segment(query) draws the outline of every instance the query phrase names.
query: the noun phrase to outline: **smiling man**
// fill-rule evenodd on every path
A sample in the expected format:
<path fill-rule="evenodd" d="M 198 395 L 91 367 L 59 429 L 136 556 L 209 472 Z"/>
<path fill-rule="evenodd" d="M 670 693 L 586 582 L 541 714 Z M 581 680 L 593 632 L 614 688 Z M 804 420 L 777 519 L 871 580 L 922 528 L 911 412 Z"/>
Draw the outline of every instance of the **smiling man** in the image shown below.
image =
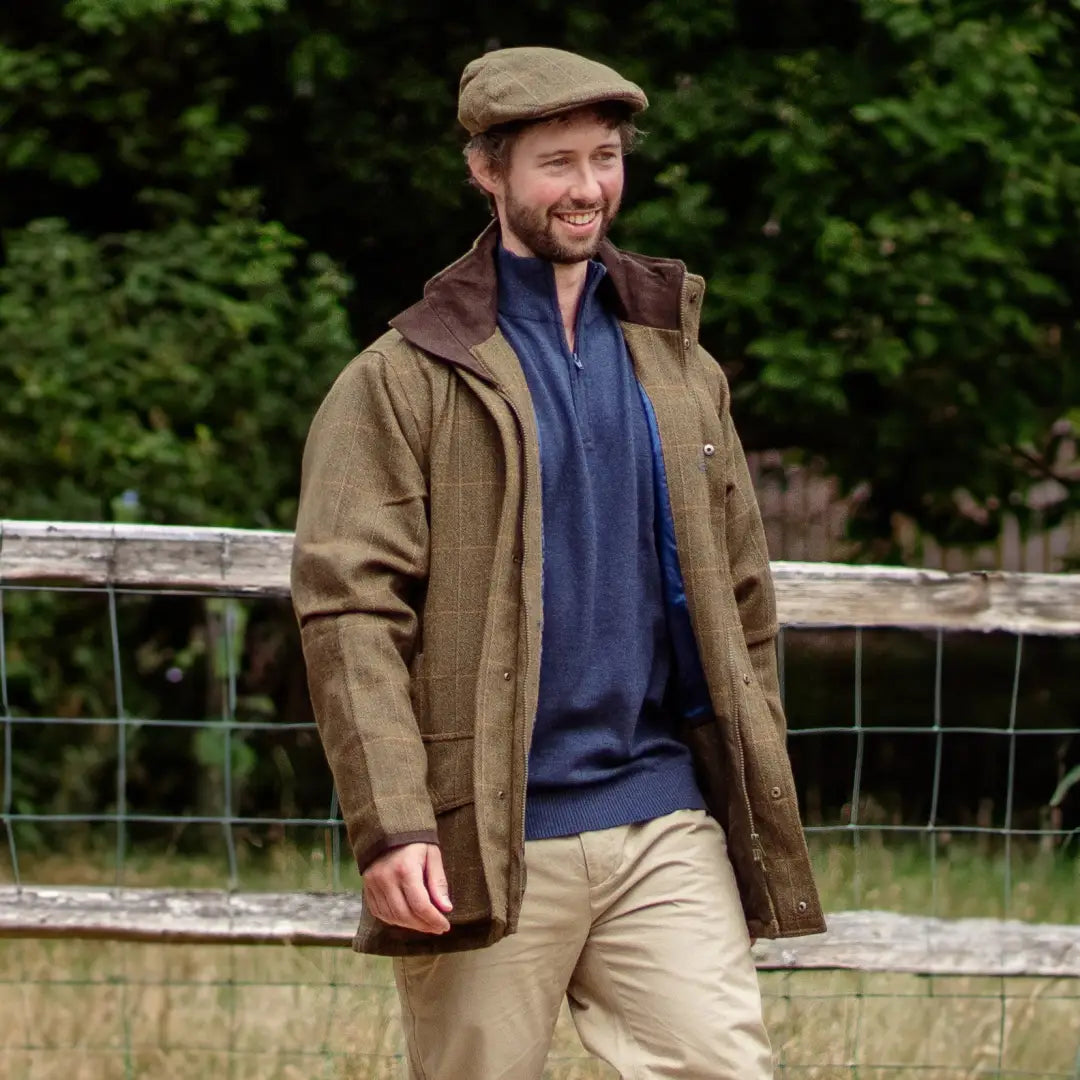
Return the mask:
<path fill-rule="evenodd" d="M 823 929 L 786 752 L 775 657 L 776 615 L 764 537 L 721 370 L 696 341 L 704 284 L 679 262 L 621 253 L 604 238 L 618 210 L 644 92 L 604 65 L 557 49 L 525 48 L 490 52 L 465 68 L 458 103 L 471 179 L 488 197 L 495 219 L 466 256 L 428 282 L 424 296 L 342 373 L 314 420 L 306 451 L 292 582 L 315 710 L 365 891 L 357 950 L 393 955 L 413 1080 L 539 1080 L 564 997 L 585 1046 L 630 1079 L 755 1080 L 773 1075 L 750 945 L 753 937 L 806 935 Z"/>

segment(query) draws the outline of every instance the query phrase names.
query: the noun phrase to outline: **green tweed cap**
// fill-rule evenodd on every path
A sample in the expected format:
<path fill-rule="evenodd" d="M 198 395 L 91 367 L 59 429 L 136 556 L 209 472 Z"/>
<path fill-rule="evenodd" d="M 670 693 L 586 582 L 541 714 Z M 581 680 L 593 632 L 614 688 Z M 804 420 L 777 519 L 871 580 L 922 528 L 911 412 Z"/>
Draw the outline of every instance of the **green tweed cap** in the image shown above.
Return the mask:
<path fill-rule="evenodd" d="M 496 126 L 516 121 L 540 119 L 572 109 L 605 101 L 625 102 L 634 113 L 648 108 L 647 97 L 639 87 L 605 65 L 570 52 L 546 47 L 517 47 L 492 51 L 469 63 L 462 74 L 459 93 L 458 119 L 471 136 Z"/>

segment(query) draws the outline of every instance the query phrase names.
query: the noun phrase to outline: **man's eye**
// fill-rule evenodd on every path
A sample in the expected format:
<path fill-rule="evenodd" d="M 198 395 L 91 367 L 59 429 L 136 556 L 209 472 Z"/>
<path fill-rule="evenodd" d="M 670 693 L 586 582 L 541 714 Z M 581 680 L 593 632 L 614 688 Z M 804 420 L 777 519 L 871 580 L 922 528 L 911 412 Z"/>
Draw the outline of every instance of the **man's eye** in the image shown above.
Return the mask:
<path fill-rule="evenodd" d="M 556 159 L 551 159 L 545 163 L 547 166 L 562 167 L 567 164 L 567 159 L 563 158 Z"/>

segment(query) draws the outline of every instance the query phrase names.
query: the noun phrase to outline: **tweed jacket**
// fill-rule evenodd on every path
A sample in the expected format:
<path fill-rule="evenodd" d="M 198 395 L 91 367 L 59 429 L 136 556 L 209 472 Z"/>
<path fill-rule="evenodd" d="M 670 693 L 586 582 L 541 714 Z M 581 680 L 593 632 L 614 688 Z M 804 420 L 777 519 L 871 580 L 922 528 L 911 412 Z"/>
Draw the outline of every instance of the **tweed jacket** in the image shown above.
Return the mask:
<path fill-rule="evenodd" d="M 359 869 L 388 848 L 417 840 L 440 843 L 454 907 L 449 933 L 435 936 L 385 925 L 365 910 L 353 945 L 357 950 L 398 956 L 485 946 L 515 931 L 525 886 L 524 806 L 531 723 L 537 707 L 542 621 L 540 462 L 535 420 L 522 368 L 496 322 L 495 225 L 463 257 L 427 283 L 423 300 L 392 320 L 391 328 L 341 373 L 313 421 L 305 453 L 291 581 L 313 706 Z M 609 272 L 602 286 L 620 321 L 635 371 L 654 408 L 688 607 L 713 709 L 706 721 L 682 726 L 710 812 L 723 824 L 751 935 L 777 937 L 821 932 L 824 924 L 806 849 L 787 752 L 776 670 L 776 612 L 763 531 L 743 453 L 731 420 L 727 383 L 719 366 L 696 342 L 703 283 L 679 262 L 633 256 L 605 243 L 598 254 Z"/>

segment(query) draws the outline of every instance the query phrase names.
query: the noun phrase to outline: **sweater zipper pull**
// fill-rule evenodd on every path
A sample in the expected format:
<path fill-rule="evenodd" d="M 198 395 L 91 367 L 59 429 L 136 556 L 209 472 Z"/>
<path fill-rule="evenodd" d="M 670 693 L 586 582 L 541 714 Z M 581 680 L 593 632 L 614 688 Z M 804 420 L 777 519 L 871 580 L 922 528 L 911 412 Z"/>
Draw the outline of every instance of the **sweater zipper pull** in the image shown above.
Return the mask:
<path fill-rule="evenodd" d="M 580 360 L 576 351 L 572 353 L 573 363 L 578 370 L 583 370 L 583 365 Z"/>

